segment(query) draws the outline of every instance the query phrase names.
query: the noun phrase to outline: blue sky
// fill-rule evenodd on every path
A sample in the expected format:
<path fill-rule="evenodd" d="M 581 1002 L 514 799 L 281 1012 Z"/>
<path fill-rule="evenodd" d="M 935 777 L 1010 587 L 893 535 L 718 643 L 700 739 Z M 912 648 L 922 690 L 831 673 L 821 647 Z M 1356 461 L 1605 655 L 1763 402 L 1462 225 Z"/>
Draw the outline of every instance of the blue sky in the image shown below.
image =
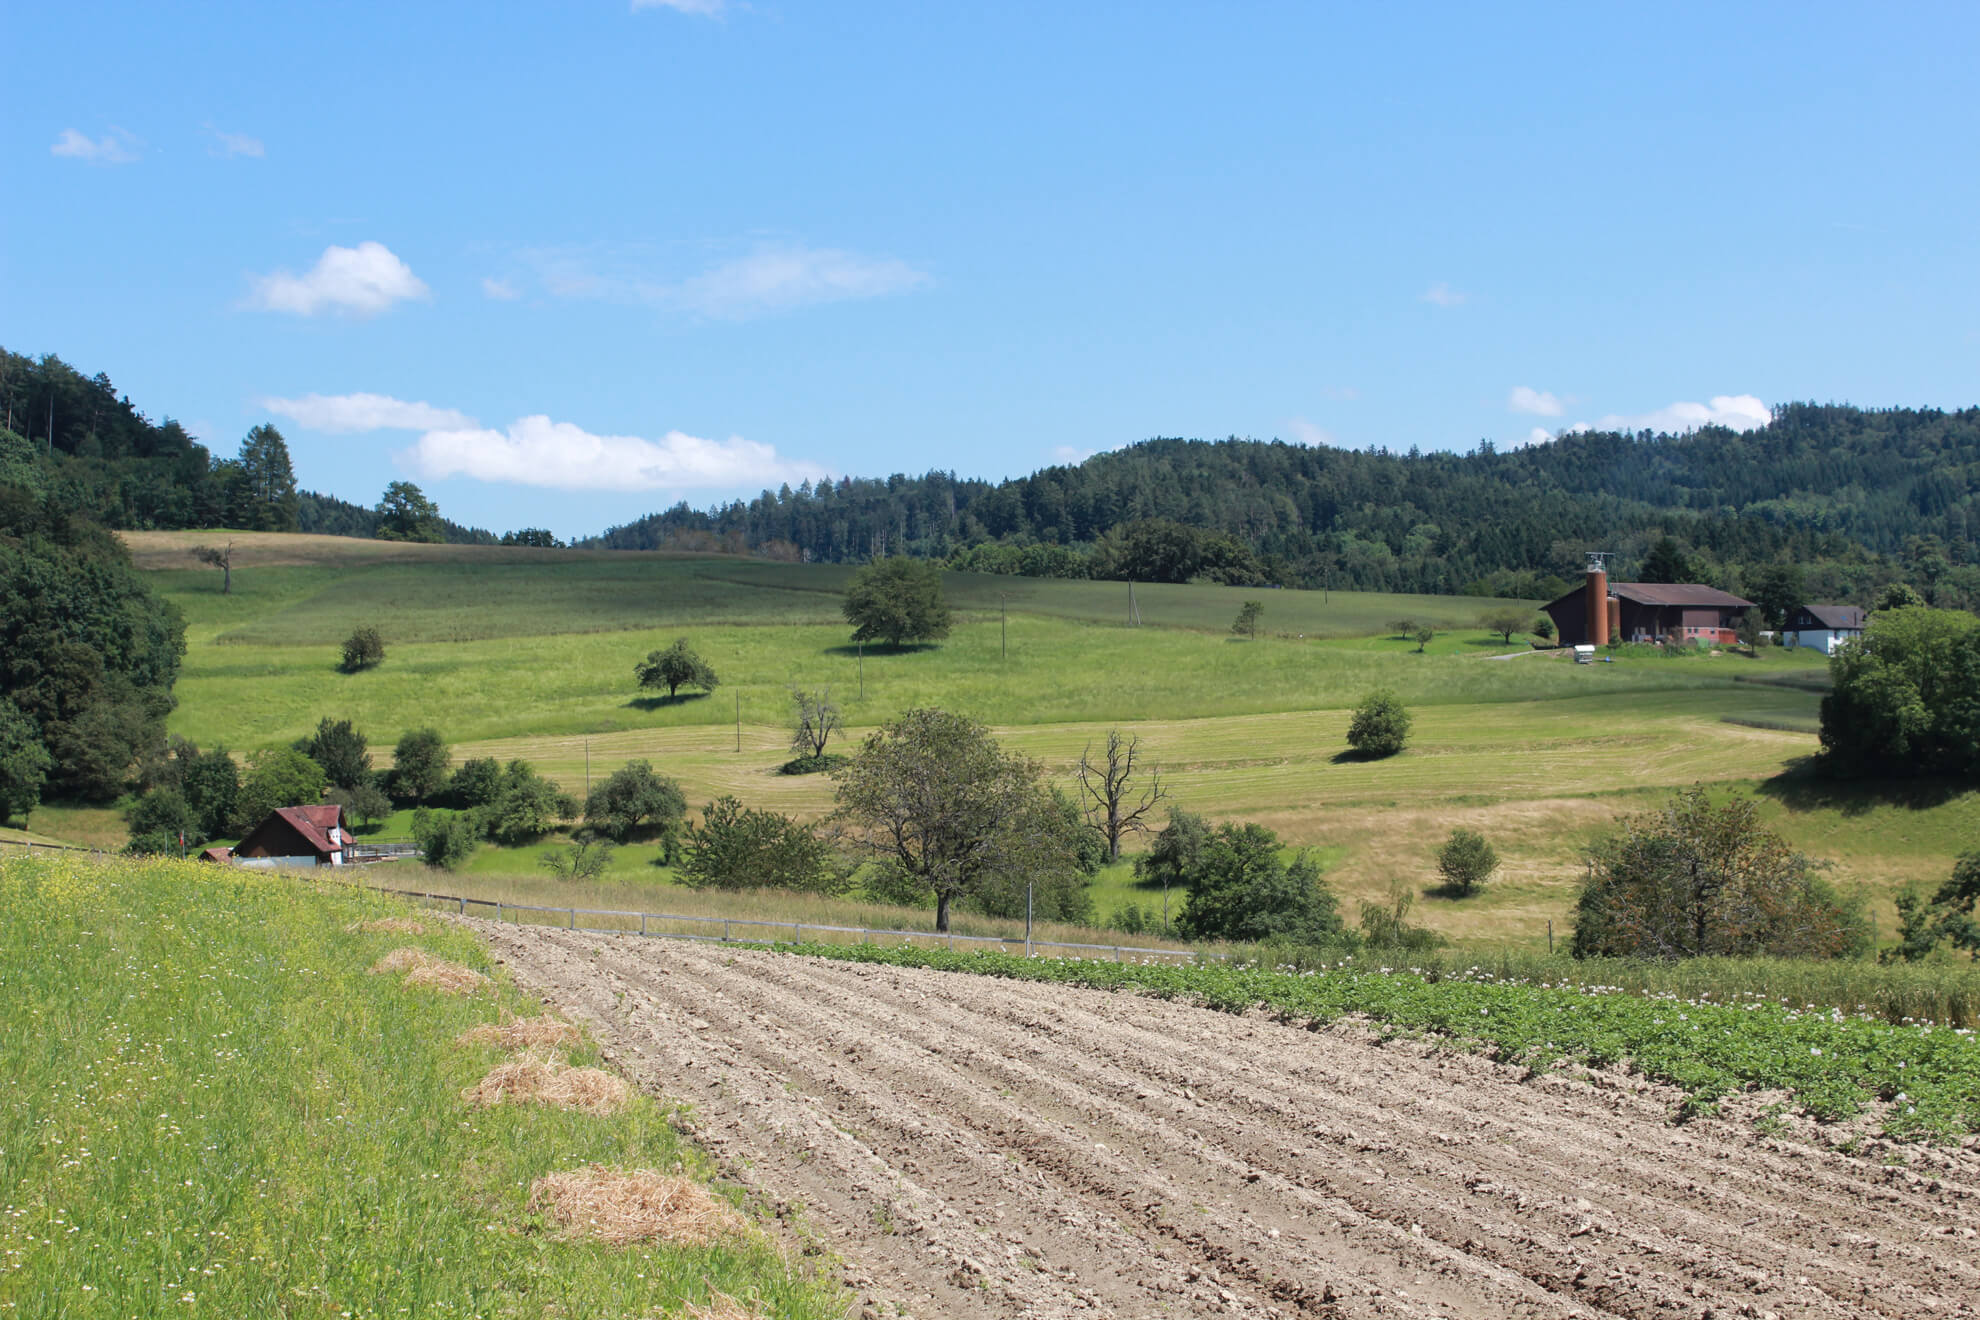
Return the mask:
<path fill-rule="evenodd" d="M 947 469 L 995 478 L 1156 435 L 1243 436 L 1402 449 L 1528 443 L 1575 424 L 1752 424 L 1787 399 L 1955 406 L 1980 403 L 1980 98 L 1971 69 L 1980 16 L 1976 6 L 903 5 L 565 0 L 563 4 L 14 6 L 4 147 L 11 202 L 0 215 L 0 344 L 106 372 L 152 416 L 175 415 L 222 454 L 262 420 L 283 428 L 303 485 L 371 504 L 389 481 L 410 476 L 461 522 L 588 533 L 684 498 L 699 505 L 811 475 Z"/>

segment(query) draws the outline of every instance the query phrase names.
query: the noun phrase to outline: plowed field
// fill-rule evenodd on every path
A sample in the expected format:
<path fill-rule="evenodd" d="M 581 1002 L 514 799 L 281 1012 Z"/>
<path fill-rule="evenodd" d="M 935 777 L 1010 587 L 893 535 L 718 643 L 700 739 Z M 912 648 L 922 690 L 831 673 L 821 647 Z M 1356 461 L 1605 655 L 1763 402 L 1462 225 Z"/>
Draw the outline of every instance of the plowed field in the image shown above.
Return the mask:
<path fill-rule="evenodd" d="M 1350 1026 L 1315 1030 L 1104 992 L 702 946 L 476 923 L 519 980 L 592 1027 L 618 1065 L 650 1089 L 693 1104 L 692 1129 L 735 1178 L 783 1205 L 842 1259 L 870 1314 L 933 1316 L 1475 1316 L 1783 1317 L 1980 1315 L 1980 1161 L 1973 1150 L 1908 1150 L 1908 1168 L 1766 1136 L 1731 1120 L 1672 1125 L 1677 1094 L 1623 1077 L 1540 1075 L 1415 1044 L 1380 1044 Z"/>

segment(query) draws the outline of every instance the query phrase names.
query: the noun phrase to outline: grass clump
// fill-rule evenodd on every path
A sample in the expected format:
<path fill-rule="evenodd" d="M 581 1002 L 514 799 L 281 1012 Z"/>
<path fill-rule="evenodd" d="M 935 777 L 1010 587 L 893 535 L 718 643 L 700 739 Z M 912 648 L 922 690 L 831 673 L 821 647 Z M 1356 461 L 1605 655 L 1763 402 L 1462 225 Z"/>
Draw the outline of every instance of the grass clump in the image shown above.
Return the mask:
<path fill-rule="evenodd" d="M 673 1129 L 667 1109 L 638 1093 L 610 1117 L 527 1104 L 471 1109 L 459 1098 L 488 1062 L 451 1042 L 492 1015 L 491 1001 L 409 993 L 394 978 L 364 974 L 394 937 L 343 929 L 403 912 L 359 892 L 325 890 L 279 875 L 169 861 L 92 863 L 68 858 L 0 858 L 0 1182 L 8 1212 L 0 1220 L 0 1314 L 50 1320 L 121 1320 L 132 1315 L 426 1317 L 661 1315 L 738 1296 L 786 1320 L 841 1316 L 843 1294 L 783 1260 L 767 1237 L 746 1233 L 705 1240 L 644 1239 L 622 1249 L 527 1232 L 544 1221 L 528 1196 L 535 1179 L 592 1165 L 645 1169 L 703 1184 L 712 1166 Z M 486 972 L 487 954 L 466 930 L 446 926 L 423 937 L 431 957 Z M 489 995 L 516 1017 L 539 1015 L 542 1007 L 498 982 Z"/>

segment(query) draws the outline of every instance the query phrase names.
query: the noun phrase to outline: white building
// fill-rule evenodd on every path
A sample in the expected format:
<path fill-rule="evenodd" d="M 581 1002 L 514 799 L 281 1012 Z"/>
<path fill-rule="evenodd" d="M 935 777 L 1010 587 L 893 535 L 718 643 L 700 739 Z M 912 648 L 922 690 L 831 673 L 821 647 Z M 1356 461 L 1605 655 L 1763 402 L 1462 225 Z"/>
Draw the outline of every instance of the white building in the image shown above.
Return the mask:
<path fill-rule="evenodd" d="M 1793 612 L 1784 631 L 1784 642 L 1788 648 L 1805 647 L 1819 650 L 1826 655 L 1832 655 L 1842 642 L 1862 635 L 1867 613 L 1859 607 L 1840 605 L 1804 605 Z"/>

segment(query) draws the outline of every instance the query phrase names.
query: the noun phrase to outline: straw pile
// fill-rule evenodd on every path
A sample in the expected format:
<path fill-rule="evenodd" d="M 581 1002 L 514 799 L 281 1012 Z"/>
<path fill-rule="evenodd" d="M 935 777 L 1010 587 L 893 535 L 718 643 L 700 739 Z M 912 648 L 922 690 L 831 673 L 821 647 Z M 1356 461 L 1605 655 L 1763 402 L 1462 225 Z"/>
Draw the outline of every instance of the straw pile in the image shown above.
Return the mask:
<path fill-rule="evenodd" d="M 490 984 L 487 977 L 462 965 L 438 958 L 422 949 L 408 946 L 393 950 L 377 961 L 369 970 L 375 974 L 406 973 L 402 984 L 407 987 L 427 987 L 449 994 L 464 995 L 477 993 Z"/>
<path fill-rule="evenodd" d="M 475 1107 L 489 1107 L 506 1102 L 533 1102 L 600 1116 L 613 1113 L 624 1105 L 631 1091 L 627 1083 L 617 1075 L 593 1068 L 574 1068 L 543 1052 L 528 1052 L 497 1065 L 479 1083 L 462 1091 L 463 1099 Z"/>
<path fill-rule="evenodd" d="M 690 1303 L 686 1306 L 684 1313 L 690 1320 L 764 1320 L 765 1313 L 722 1293 L 714 1293 L 706 1305 Z"/>
<path fill-rule="evenodd" d="M 498 1024 L 485 1024 L 471 1028 L 457 1037 L 457 1043 L 464 1045 L 493 1045 L 508 1051 L 572 1047 L 581 1043 L 582 1033 L 578 1027 L 548 1014 L 530 1018 L 516 1018 L 505 1011 Z"/>
<path fill-rule="evenodd" d="M 407 946 L 395 949 L 380 958 L 369 970 L 374 974 L 388 974 L 405 972 L 440 961 L 425 950 L 415 947 Z"/>
<path fill-rule="evenodd" d="M 589 1238 L 617 1246 L 655 1239 L 675 1244 L 700 1245 L 741 1229 L 744 1222 L 733 1208 L 712 1196 L 705 1187 L 684 1177 L 647 1170 L 620 1171 L 594 1165 L 579 1171 L 550 1174 L 537 1179 L 530 1187 L 529 1208 L 546 1214 L 562 1226 L 565 1238 Z M 715 1317 L 731 1314 L 713 1310 Z"/>

